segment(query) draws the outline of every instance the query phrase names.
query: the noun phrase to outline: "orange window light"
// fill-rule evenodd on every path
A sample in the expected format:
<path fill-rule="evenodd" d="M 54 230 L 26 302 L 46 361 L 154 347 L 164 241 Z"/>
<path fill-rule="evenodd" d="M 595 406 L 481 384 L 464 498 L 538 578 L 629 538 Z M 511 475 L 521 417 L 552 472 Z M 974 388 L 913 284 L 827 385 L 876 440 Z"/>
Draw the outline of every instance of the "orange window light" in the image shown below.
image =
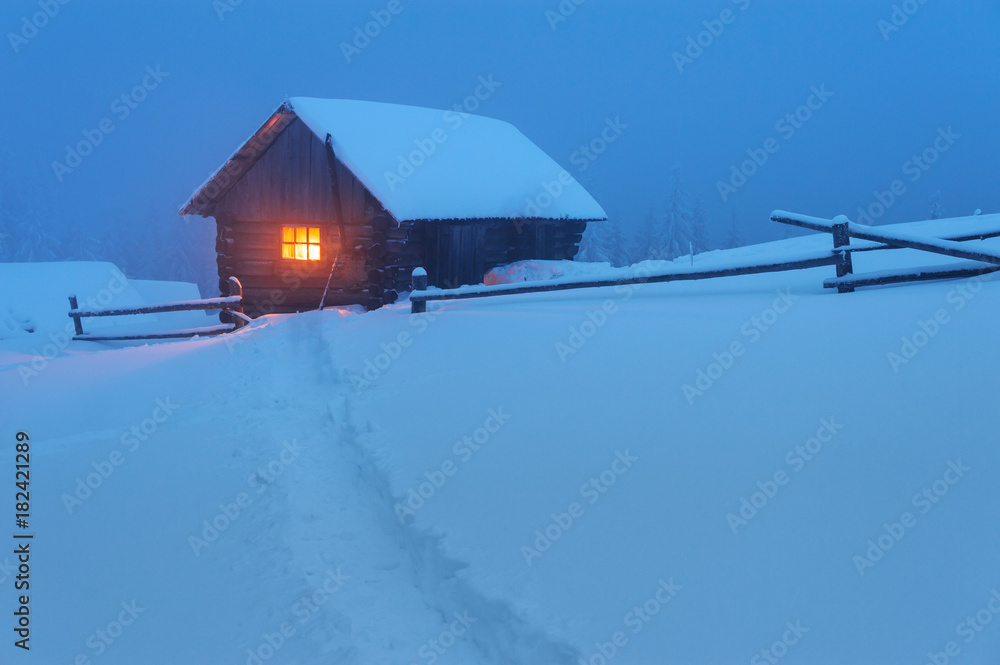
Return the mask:
<path fill-rule="evenodd" d="M 320 240 L 320 229 L 313 227 L 282 227 L 282 259 L 319 261 L 321 257 Z"/>

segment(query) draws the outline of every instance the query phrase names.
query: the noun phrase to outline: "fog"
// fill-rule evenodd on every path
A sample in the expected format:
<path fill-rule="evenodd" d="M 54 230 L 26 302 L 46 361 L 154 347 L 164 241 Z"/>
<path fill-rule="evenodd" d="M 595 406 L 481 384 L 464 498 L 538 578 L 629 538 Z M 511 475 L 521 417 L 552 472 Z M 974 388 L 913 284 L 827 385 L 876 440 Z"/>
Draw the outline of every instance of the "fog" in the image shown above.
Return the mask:
<path fill-rule="evenodd" d="M 496 83 L 473 112 L 511 122 L 581 181 L 628 234 L 649 214 L 663 215 L 675 172 L 690 200 L 703 202 L 711 246 L 721 245 L 735 215 L 747 241 L 778 239 L 783 232 L 767 219 L 775 207 L 828 217 L 844 212 L 857 221 L 890 223 L 1000 209 L 996 180 L 998 133 L 995 85 L 1000 58 L 1000 4 L 994 1 L 842 0 L 821 3 L 798 0 L 699 0 L 681 3 L 629 0 L 544 1 L 356 0 L 276 3 L 259 0 L 162 0 L 138 3 L 119 0 L 13 0 L 0 9 L 4 127 L 0 151 L 2 260 L 93 258 L 119 261 L 128 274 L 189 279 L 214 289 L 213 220 L 178 218 L 179 205 L 289 96 L 350 98 L 448 109 L 465 102 L 484 78 Z M 613 143 L 595 142 L 610 121 L 623 129 Z M 602 151 L 585 156 L 580 148 L 591 145 Z"/>

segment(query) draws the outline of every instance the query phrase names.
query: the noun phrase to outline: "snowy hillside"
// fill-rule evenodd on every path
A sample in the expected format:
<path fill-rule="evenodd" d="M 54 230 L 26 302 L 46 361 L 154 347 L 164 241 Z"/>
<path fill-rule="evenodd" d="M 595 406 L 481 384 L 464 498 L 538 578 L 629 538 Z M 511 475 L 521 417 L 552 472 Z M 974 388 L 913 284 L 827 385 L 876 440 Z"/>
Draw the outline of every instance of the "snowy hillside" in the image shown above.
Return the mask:
<path fill-rule="evenodd" d="M 126 664 L 313 663 L 534 663 L 659 665 L 673 663 L 995 663 L 1000 653 L 1000 529 L 992 513 L 1000 498 L 1000 456 L 993 422 L 1000 358 L 993 336 L 1000 314 L 1000 288 L 990 277 L 835 294 L 821 287 L 833 267 L 787 273 L 430 304 L 428 314 L 410 315 L 407 302 L 366 314 L 335 310 L 264 318 L 240 332 L 217 339 L 130 346 L 72 342 L 30 375 L 30 333 L 0 341 L 0 387 L 8 441 L 21 429 L 31 434 L 33 497 L 33 648 L 26 662 Z M 857 272 L 931 262 L 913 251 L 857 254 Z M 737 254 L 811 251 L 820 242 L 808 236 Z M 0 596 L 12 597 L 14 556 L 0 555 Z M 13 450 L 4 445 L 0 466 L 13 470 Z"/>

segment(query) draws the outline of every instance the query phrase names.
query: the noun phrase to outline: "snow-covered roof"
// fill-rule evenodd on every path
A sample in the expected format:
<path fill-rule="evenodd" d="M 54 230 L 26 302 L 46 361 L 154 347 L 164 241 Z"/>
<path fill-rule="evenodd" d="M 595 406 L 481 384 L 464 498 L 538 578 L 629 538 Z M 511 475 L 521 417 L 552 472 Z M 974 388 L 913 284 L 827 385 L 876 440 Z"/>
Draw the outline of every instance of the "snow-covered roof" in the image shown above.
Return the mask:
<path fill-rule="evenodd" d="M 295 97 L 289 100 L 275 115 L 289 113 L 299 118 L 322 142 L 330 134 L 337 157 L 398 221 L 465 219 L 503 219 L 526 218 L 588 220 L 606 220 L 606 212 L 572 176 L 513 126 L 500 120 L 450 111 L 372 102 Z M 239 158 L 246 147 L 259 140 L 269 125 L 265 125 L 186 204 L 181 214 L 202 214 L 207 191 L 225 193 L 214 181 L 220 177 L 234 183 L 250 165 Z M 262 153 L 257 148 L 251 152 L 256 156 Z"/>

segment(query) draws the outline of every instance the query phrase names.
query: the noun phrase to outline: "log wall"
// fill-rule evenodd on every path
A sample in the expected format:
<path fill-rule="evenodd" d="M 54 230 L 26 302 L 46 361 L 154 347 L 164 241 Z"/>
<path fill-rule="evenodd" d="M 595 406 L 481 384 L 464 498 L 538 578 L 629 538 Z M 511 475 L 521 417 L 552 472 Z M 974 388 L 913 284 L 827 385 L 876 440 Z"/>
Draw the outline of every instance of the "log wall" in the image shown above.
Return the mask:
<path fill-rule="evenodd" d="M 515 261 L 535 258 L 573 259 L 587 223 L 570 221 L 520 220 L 423 221 L 398 223 L 339 160 L 335 160 L 337 191 L 331 181 L 327 146 L 297 118 L 288 125 L 264 154 L 214 205 L 220 288 L 225 295 L 229 276 L 236 276 L 242 281 L 247 314 L 253 316 L 318 308 L 335 256 L 338 260 L 325 302 L 326 306 L 361 304 L 372 309 L 394 301 L 400 292 L 409 291 L 412 269 L 427 267 L 430 285 L 449 288 L 465 283 L 479 283 L 491 268 Z M 322 260 L 316 262 L 281 259 L 281 226 L 321 227 Z"/>
<path fill-rule="evenodd" d="M 243 282 L 248 314 L 255 316 L 275 312 L 289 312 L 317 309 L 336 257 L 337 263 L 324 304 L 380 306 L 382 297 L 382 283 L 372 290 L 369 276 L 372 271 L 381 268 L 378 230 L 386 227 L 385 213 L 348 169 L 336 160 L 337 192 L 334 196 L 326 147 L 300 120 L 295 119 L 254 165 L 217 203 L 214 210 L 217 226 L 217 245 L 220 287 L 224 289 L 229 276 L 236 276 Z M 319 226 L 323 245 L 320 262 L 281 259 L 281 226 Z"/>

